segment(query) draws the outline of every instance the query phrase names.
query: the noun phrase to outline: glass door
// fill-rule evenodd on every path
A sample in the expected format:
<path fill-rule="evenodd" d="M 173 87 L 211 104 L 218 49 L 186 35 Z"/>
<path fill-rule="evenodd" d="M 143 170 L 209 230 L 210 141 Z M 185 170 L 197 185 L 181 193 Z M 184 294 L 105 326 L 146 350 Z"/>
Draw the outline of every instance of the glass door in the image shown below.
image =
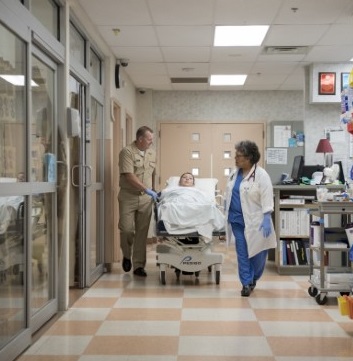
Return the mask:
<path fill-rule="evenodd" d="M 104 132 L 103 125 L 103 105 L 98 102 L 92 95 L 91 97 L 90 118 L 86 122 L 86 158 L 91 174 L 89 187 L 85 187 L 85 193 L 87 208 L 91 211 L 87 215 L 86 234 L 89 234 L 89 244 L 87 244 L 87 261 L 86 284 L 89 287 L 103 272 L 104 232 L 103 228 L 104 220 L 104 195 L 103 190 L 104 166 L 104 143 L 103 136 Z"/>
<path fill-rule="evenodd" d="M 0 306 L 1 310 L 0 317 L 0 360 L 10 359 L 13 353 L 9 346 L 14 340 L 19 338 L 23 341 L 31 342 L 28 337 L 27 306 L 27 281 L 28 257 L 27 253 L 28 237 L 25 226 L 25 210 L 29 208 L 29 198 L 26 186 L 28 179 L 26 172 L 26 119 L 27 89 L 25 81 L 26 77 L 26 43 L 6 28 L 0 24 L 0 36 L 2 45 L 0 49 L 0 195 Z M 27 338 L 22 339 L 27 329 Z"/>
<path fill-rule="evenodd" d="M 71 201 L 70 218 L 74 220 L 71 227 L 72 241 L 70 265 L 72 278 L 71 285 L 81 288 L 90 286 L 103 272 L 103 246 L 104 242 L 103 229 L 103 148 L 103 106 L 93 97 L 89 96 L 88 87 L 73 76 L 70 76 L 70 101 L 71 107 L 79 111 L 81 126 L 81 133 L 79 137 L 72 138 L 71 156 L 72 160 L 71 171 L 73 196 Z"/>
<path fill-rule="evenodd" d="M 31 60 L 32 79 L 33 83 L 31 90 L 32 95 L 31 99 L 32 107 L 30 130 L 31 159 L 29 165 L 28 175 L 34 191 L 30 199 L 31 205 L 31 211 L 29 228 L 31 235 L 30 249 L 31 259 L 31 315 L 35 330 L 41 326 L 40 321 L 43 317 L 43 313 L 47 313 L 46 319 L 57 311 L 56 278 L 57 269 L 56 256 L 57 241 L 56 234 L 56 173 L 57 161 L 56 148 L 56 121 L 55 117 L 56 111 L 56 65 L 38 51 L 34 51 Z"/>
<path fill-rule="evenodd" d="M 32 334 L 37 330 L 57 312 L 57 270 L 56 251 L 57 247 L 56 228 L 56 155 L 56 83 L 57 65 L 34 47 L 29 47 L 13 33 L 0 24 L 0 36 L 3 45 L 0 50 L 0 274 L 0 359 L 11 359 L 30 344 Z"/>

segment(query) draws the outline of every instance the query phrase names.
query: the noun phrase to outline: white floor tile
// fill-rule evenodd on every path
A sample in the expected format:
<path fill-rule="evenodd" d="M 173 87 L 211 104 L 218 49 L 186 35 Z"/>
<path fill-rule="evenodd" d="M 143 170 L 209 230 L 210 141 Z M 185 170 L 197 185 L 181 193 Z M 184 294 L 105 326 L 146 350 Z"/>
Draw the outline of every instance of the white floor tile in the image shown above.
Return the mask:
<path fill-rule="evenodd" d="M 182 308 L 182 298 L 137 298 L 122 297 L 115 303 L 114 308 Z"/>
<path fill-rule="evenodd" d="M 60 320 L 71 321 L 75 320 L 76 321 L 98 321 L 105 320 L 107 316 L 111 310 L 110 308 L 71 308 L 63 314 L 60 318 Z"/>
<path fill-rule="evenodd" d="M 25 355 L 79 355 L 83 353 L 85 349 L 88 345 L 92 338 L 92 336 L 71 336 L 45 336 L 41 337 L 38 341 L 25 352 Z"/>
<path fill-rule="evenodd" d="M 182 320 L 193 321 L 256 321 L 256 317 L 253 311 L 254 310 L 241 308 L 235 309 L 234 308 L 230 309 L 225 308 L 219 309 L 199 309 L 194 308 L 192 309 L 182 309 Z"/>
<path fill-rule="evenodd" d="M 220 298 L 218 299 L 227 298 L 233 298 L 239 295 L 240 295 L 240 288 L 238 289 L 237 290 L 235 286 L 234 289 L 222 289 L 221 286 L 220 287 L 210 288 L 205 289 L 195 288 L 190 288 L 192 289 L 186 288 L 184 291 L 184 298 Z"/>
<path fill-rule="evenodd" d="M 292 337 L 351 337 L 339 326 L 333 322 L 290 322 L 267 321 L 263 322 L 259 322 L 260 326 L 263 331 L 265 336 Z"/>
<path fill-rule="evenodd" d="M 343 357 L 335 356 L 334 358 L 330 357 L 323 357 L 321 356 L 317 357 L 313 356 L 314 357 L 307 356 L 309 357 L 303 356 L 298 357 L 290 356 L 283 356 L 281 357 L 275 357 L 275 360 L 278 361 L 352 361 L 353 358 L 351 357 Z"/>
<path fill-rule="evenodd" d="M 285 282 L 277 281 L 266 281 L 260 280 L 258 283 L 259 287 L 261 287 L 261 289 L 270 289 L 274 290 L 279 289 L 283 290 L 284 289 L 299 289 L 301 288 L 297 283 L 293 282 L 283 281 Z"/>
<path fill-rule="evenodd" d="M 161 356 L 157 355 L 140 355 L 136 356 L 128 355 L 119 355 L 109 356 L 99 355 L 95 355 L 93 356 L 81 356 L 78 361 L 177 361 L 177 356 L 169 356 L 165 355 Z"/>
<path fill-rule="evenodd" d="M 127 336 L 179 336 L 180 326 L 180 321 L 105 321 L 98 330 L 97 335 L 104 336 L 114 335 Z"/>
<path fill-rule="evenodd" d="M 249 302 L 252 308 L 257 309 L 320 309 L 320 306 L 312 298 L 308 296 L 308 298 L 255 298 L 249 297 Z"/>
<path fill-rule="evenodd" d="M 217 356 L 272 356 L 271 350 L 265 338 L 266 337 L 232 337 L 224 336 L 220 337 L 216 336 L 204 336 L 200 337 L 194 336 L 180 337 L 179 350 L 179 355 L 192 355 Z"/>
<path fill-rule="evenodd" d="M 115 297 L 120 297 L 123 291 L 123 289 L 119 288 L 91 288 L 81 297 L 85 298 L 94 297 L 100 298 L 98 297 L 104 297 L 104 298 L 108 297 L 112 297 L 117 298 Z"/>

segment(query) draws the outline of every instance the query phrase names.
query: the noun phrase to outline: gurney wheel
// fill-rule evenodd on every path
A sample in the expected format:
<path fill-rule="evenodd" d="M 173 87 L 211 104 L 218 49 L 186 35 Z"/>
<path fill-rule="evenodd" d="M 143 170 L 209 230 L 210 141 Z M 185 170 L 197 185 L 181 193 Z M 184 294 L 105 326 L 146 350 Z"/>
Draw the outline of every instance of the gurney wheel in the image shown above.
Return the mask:
<path fill-rule="evenodd" d="M 215 274 L 216 284 L 218 285 L 220 282 L 220 270 L 217 270 Z"/>
<path fill-rule="evenodd" d="M 160 278 L 162 285 L 165 285 L 166 283 L 166 271 L 160 271 Z"/>
<path fill-rule="evenodd" d="M 320 293 L 322 294 L 319 294 L 315 297 L 316 301 L 319 305 L 323 305 L 326 304 L 326 303 L 328 299 L 325 293 Z"/>

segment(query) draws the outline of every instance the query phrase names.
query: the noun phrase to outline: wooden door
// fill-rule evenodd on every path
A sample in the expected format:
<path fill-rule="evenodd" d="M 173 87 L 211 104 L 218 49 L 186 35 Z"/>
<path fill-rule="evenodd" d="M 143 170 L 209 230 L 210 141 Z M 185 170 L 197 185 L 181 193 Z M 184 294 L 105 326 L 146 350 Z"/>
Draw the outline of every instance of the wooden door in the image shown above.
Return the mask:
<path fill-rule="evenodd" d="M 207 177 L 213 177 L 218 179 L 218 189 L 224 193 L 226 183 L 230 170 L 234 168 L 234 144 L 239 141 L 248 139 L 256 142 L 262 154 L 264 150 L 264 123 L 160 123 L 159 161 L 160 177 L 159 189 L 163 189 L 167 179 L 171 176 L 178 176 L 183 173 L 189 171 L 197 174 L 196 177 L 204 178 Z M 263 159 L 263 155 L 260 164 L 262 165 Z"/>

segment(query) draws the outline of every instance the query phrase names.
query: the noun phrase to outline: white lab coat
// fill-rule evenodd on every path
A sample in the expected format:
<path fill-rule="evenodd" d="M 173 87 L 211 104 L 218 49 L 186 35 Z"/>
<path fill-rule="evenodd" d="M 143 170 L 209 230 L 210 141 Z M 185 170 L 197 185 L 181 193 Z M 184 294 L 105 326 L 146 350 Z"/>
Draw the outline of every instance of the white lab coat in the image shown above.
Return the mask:
<path fill-rule="evenodd" d="M 274 208 L 273 186 L 270 178 L 267 172 L 260 166 L 254 165 L 247 176 L 243 179 L 240 185 L 240 198 L 245 226 L 245 238 L 247 243 L 249 258 L 264 250 L 276 247 L 276 237 L 272 221 L 271 222 L 272 231 L 269 237 L 265 238 L 259 229 L 262 222 L 264 213 L 272 212 Z M 226 199 L 225 212 L 226 218 L 228 221 L 228 214 L 234 185 L 239 169 L 237 167 L 231 174 L 228 181 L 226 191 Z M 228 236 L 233 233 L 228 231 Z"/>

